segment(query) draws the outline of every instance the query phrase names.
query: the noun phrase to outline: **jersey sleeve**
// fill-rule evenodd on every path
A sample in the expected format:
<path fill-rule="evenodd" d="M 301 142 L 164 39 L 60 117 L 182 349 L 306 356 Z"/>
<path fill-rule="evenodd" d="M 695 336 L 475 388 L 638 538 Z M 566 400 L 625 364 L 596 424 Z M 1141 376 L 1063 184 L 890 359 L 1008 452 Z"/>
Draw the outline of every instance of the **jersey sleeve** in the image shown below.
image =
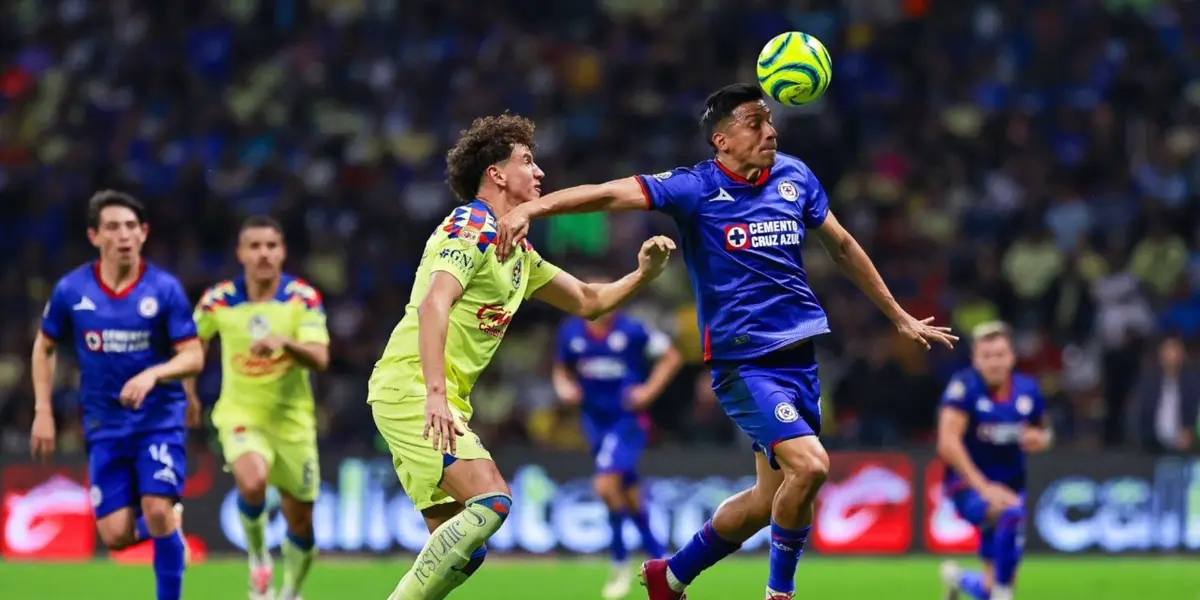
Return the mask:
<path fill-rule="evenodd" d="M 825 190 L 814 173 L 806 167 L 807 175 L 806 195 L 802 218 L 806 227 L 811 229 L 820 227 L 825 222 L 829 209 L 829 200 Z"/>
<path fill-rule="evenodd" d="M 43 311 L 40 328 L 44 335 L 54 341 L 61 342 L 69 335 L 71 329 L 70 312 L 70 299 L 65 281 L 60 281 L 55 287 Z"/>
<path fill-rule="evenodd" d="M 667 214 L 677 219 L 687 219 L 694 213 L 702 195 L 704 186 L 702 178 L 693 170 L 685 168 L 676 169 L 652 175 L 639 175 L 635 176 L 646 198 L 647 210 L 656 210 Z"/>
<path fill-rule="evenodd" d="M 955 375 L 948 384 L 944 391 L 940 402 L 941 406 L 956 408 L 965 412 L 970 412 L 970 408 L 967 398 L 968 386 L 961 375 Z"/>
<path fill-rule="evenodd" d="M 530 245 L 526 242 L 522 241 L 526 246 L 529 257 L 528 263 L 530 267 L 529 281 L 524 296 L 527 300 L 531 298 L 537 290 L 549 283 L 553 278 L 561 272 L 560 268 L 546 260 Z"/>
<path fill-rule="evenodd" d="M 1036 424 L 1040 424 L 1043 419 L 1046 412 L 1046 404 L 1044 396 L 1039 386 L 1035 384 L 1031 386 L 1032 408 L 1029 417 L 1030 423 Z"/>
<path fill-rule="evenodd" d="M 168 288 L 165 295 L 165 323 L 169 339 L 174 343 L 178 343 L 198 337 L 198 329 L 193 317 L 193 311 L 181 283 L 172 276 L 169 280 Z"/>
<path fill-rule="evenodd" d="M 486 250 L 495 231 L 484 231 L 486 215 L 476 216 L 477 210 L 467 207 L 459 207 L 444 226 L 435 231 L 427 252 L 423 259 L 429 261 L 429 274 L 441 271 L 452 275 L 464 289 L 483 265 Z"/>
<path fill-rule="evenodd" d="M 321 295 L 315 288 L 303 281 L 296 280 L 290 282 L 286 290 L 295 308 L 299 313 L 297 321 L 295 339 L 299 343 L 310 343 L 328 345 L 330 341 L 327 326 L 327 319 Z"/>
<path fill-rule="evenodd" d="M 204 341 L 211 340 L 218 332 L 218 324 L 215 312 L 223 296 L 218 285 L 205 291 L 195 308 L 192 318 L 197 329 L 197 336 Z"/>

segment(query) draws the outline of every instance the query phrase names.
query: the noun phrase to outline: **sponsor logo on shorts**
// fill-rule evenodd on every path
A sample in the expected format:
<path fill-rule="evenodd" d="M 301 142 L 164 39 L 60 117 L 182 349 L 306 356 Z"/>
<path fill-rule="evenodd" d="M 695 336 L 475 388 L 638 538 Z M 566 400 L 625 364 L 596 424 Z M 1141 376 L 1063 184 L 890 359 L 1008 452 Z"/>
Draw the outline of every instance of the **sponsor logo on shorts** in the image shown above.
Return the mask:
<path fill-rule="evenodd" d="M 776 419 L 784 423 L 791 423 L 797 421 L 799 417 L 797 410 L 791 403 L 785 402 L 781 402 L 776 405 L 774 412 Z"/>
<path fill-rule="evenodd" d="M 480 331 L 490 336 L 502 339 L 513 317 L 513 312 L 508 310 L 501 304 L 486 304 L 479 308 L 476 315 L 479 322 L 478 327 Z"/>

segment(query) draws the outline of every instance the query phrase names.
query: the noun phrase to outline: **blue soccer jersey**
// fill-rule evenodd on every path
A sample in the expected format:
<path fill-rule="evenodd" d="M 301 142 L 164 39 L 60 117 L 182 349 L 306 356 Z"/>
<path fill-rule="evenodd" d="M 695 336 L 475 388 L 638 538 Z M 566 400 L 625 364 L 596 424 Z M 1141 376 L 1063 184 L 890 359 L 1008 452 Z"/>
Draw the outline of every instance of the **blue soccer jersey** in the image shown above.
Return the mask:
<path fill-rule="evenodd" d="M 650 208 L 673 216 L 680 232 L 682 252 L 693 285 L 704 357 L 712 370 L 713 388 L 723 409 L 754 442 L 755 449 L 764 452 L 771 467 L 778 468 L 773 453 L 774 445 L 789 439 L 821 433 L 820 387 L 814 344 L 801 342 L 830 331 L 827 317 L 808 283 L 801 252 L 808 232 L 824 224 L 829 210 L 827 195 L 810 169 L 797 158 L 778 152 L 774 166 L 750 181 L 730 171 L 714 159 L 659 174 L 637 176 Z"/>
<path fill-rule="evenodd" d="M 646 422 L 642 415 L 627 408 L 629 390 L 644 382 L 655 360 L 668 350 L 670 343 L 666 336 L 623 314 L 617 314 L 609 331 L 597 332 L 589 329 L 583 319 L 568 319 L 558 331 L 557 360 L 574 374 L 582 390 L 582 425 L 598 471 L 610 471 L 634 474 L 637 461 L 646 444 Z"/>
<path fill-rule="evenodd" d="M 799 159 L 779 152 L 774 166 L 751 182 L 729 171 L 716 160 L 707 160 L 692 167 L 638 177 L 650 208 L 672 216 L 680 230 L 682 253 L 693 284 L 705 360 L 740 360 L 759 357 L 810 337 L 829 332 L 827 317 L 807 281 L 801 251 L 809 230 L 822 226 L 829 210 L 827 195 L 809 168 Z"/>
<path fill-rule="evenodd" d="M 126 383 L 144 370 L 170 360 L 175 345 L 196 337 L 191 308 L 180 282 L 174 276 L 144 262 L 138 280 L 120 293 L 114 292 L 100 280 L 98 263 L 81 266 L 60 280 L 47 304 L 41 324 L 42 333 L 62 346 L 73 349 L 81 371 L 80 396 L 84 429 L 88 447 L 92 502 L 97 519 L 134 504 L 141 495 L 177 497 L 182 493 L 185 474 L 185 417 L 187 400 L 180 382 L 163 382 L 154 387 L 137 410 L 121 406 L 118 395 Z"/>
<path fill-rule="evenodd" d="M 1026 456 L 1019 444 L 1022 430 L 1028 426 L 1040 426 L 1045 408 L 1045 403 L 1036 383 L 1032 378 L 1019 374 L 1013 374 L 1010 385 L 996 393 L 991 392 L 975 369 L 967 368 L 955 374 L 946 388 L 941 401 L 942 406 L 953 407 L 966 413 L 969 419 L 963 442 L 968 454 L 975 465 L 988 480 L 1005 485 L 1018 492 L 1025 490 Z M 957 472 L 947 466 L 945 481 L 946 491 L 951 495 L 964 487 L 965 483 Z"/>

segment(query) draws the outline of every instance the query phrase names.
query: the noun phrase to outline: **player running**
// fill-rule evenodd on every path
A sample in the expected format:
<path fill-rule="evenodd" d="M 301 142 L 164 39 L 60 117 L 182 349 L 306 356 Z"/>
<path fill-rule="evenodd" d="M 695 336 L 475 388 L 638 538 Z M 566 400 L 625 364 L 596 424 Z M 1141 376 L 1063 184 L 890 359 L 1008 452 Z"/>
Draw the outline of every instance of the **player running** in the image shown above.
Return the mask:
<path fill-rule="evenodd" d="M 628 552 L 622 534 L 626 519 L 632 520 L 638 530 L 647 554 L 654 558 L 662 557 L 666 550 L 651 531 L 648 516 L 640 501 L 638 485 L 637 462 L 646 444 L 648 417 L 644 412 L 658 398 L 682 365 L 682 358 L 664 334 L 627 315 L 614 312 L 592 321 L 574 317 L 564 322 L 559 331 L 553 381 L 557 393 L 564 404 L 581 407 L 582 426 L 589 443 L 596 471 L 593 481 L 595 491 L 608 508 L 612 535 L 611 550 L 613 570 L 601 593 L 604 599 L 624 598 L 629 592 L 633 578 L 627 563 Z"/>
<path fill-rule="evenodd" d="M 1013 596 L 1013 585 L 1023 546 L 1025 471 L 1025 452 L 1042 452 L 1051 446 L 1053 433 L 1037 383 L 1032 378 L 1013 372 L 1015 360 L 1008 326 L 995 322 L 981 325 L 972 332 L 972 366 L 954 375 L 944 393 L 940 412 L 937 448 L 939 456 L 947 463 L 943 492 L 952 502 L 959 516 L 980 530 L 980 551 L 984 572 L 965 571 L 952 561 L 942 564 L 942 576 L 947 589 L 946 600 L 957 600 L 960 592 L 981 600 L 1010 600 Z"/>
<path fill-rule="evenodd" d="M 68 346 L 75 354 L 81 374 L 80 401 L 88 454 L 90 492 L 100 538 L 109 549 L 118 550 L 152 538 L 157 600 L 178 600 L 181 595 L 186 543 L 180 530 L 178 501 L 184 487 L 186 427 L 198 421 L 198 407 L 189 405 L 179 380 L 203 369 L 203 354 L 184 289 L 174 276 L 145 261 L 140 254 L 148 233 L 144 205 L 128 194 L 107 190 L 96 193 L 89 201 L 87 217 L 89 241 L 99 250 L 100 260 L 80 266 L 59 280 L 46 307 L 31 358 L 35 405 L 30 447 L 35 458 L 49 459 L 54 454 L 56 433 L 51 399 L 59 346 Z"/>
<path fill-rule="evenodd" d="M 320 485 L 313 392 L 310 381 L 312 371 L 323 371 L 329 363 L 329 338 L 320 294 L 306 282 L 281 271 L 287 254 L 281 225 L 271 217 L 255 216 L 246 220 L 239 231 L 237 257 L 245 270 L 242 276 L 209 288 L 193 313 L 199 335 L 206 345 L 215 336 L 220 335 L 222 363 L 222 392 L 212 414 L 228 468 L 232 471 L 238 491 L 238 504 L 250 565 L 249 592 L 250 600 L 273 600 L 271 556 L 264 539 L 267 525 L 266 498 L 268 484 L 280 491 L 281 510 L 288 527 L 281 551 L 285 566 L 279 600 L 296 600 L 316 554 L 312 524 L 313 507 Z M 195 395 L 194 381 L 188 381 L 188 392 Z"/>
<path fill-rule="evenodd" d="M 379 431 L 389 445 L 400 482 L 431 530 L 431 537 L 389 599 L 394 600 L 430 600 L 443 598 L 475 572 L 486 557 L 485 541 L 498 530 L 508 515 L 512 501 L 509 488 L 478 436 L 469 430 L 471 388 L 490 360 L 523 300 L 533 297 L 580 317 L 594 318 L 614 309 L 660 273 L 675 245 L 667 238 L 655 237 L 641 245 L 638 270 L 609 285 L 585 284 L 542 259 L 532 246 L 523 242 L 507 262 L 498 261 L 494 252 L 495 219 L 539 196 L 543 173 L 533 159 L 533 123 L 521 117 L 506 115 L 476 119 L 447 155 L 448 184 L 463 202 L 429 237 L 418 269 L 410 301 L 370 379 L 368 399 Z"/>
<path fill-rule="evenodd" d="M 503 258 L 524 237 L 531 219 L 564 213 L 609 210 L 655 209 L 671 215 L 677 223 L 696 298 L 705 359 L 712 373 L 713 389 L 726 412 L 755 442 L 757 483 L 724 502 L 696 536 L 668 560 L 649 560 L 641 571 L 651 600 L 676 600 L 698 574 L 738 549 L 745 540 L 770 524 L 772 540 L 766 598 L 778 600 L 793 598 L 795 569 L 812 524 L 814 499 L 828 472 L 829 459 L 817 437 L 821 429 L 820 390 L 813 337 L 830 331 L 825 313 L 808 284 L 800 250 L 807 235 L 814 232 L 837 264 L 907 338 L 927 348 L 932 342 L 951 347 L 956 339 L 947 329 L 910 316 L 895 301 L 865 252 L 829 211 L 826 193 L 804 162 L 776 151 L 776 131 L 760 88 L 736 83 L 709 96 L 700 123 L 716 156 L 692 167 L 565 189 L 518 208 L 499 221 L 497 246 Z"/>

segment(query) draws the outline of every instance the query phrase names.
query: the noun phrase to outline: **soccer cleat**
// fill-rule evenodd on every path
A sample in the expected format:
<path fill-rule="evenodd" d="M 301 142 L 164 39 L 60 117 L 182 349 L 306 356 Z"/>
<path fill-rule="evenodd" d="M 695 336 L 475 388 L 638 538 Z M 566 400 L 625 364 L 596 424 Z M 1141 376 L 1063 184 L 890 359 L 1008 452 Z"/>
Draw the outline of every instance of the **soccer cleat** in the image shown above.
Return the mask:
<path fill-rule="evenodd" d="M 646 588 L 648 600 L 686 600 L 686 593 L 673 590 L 668 582 L 667 573 L 667 561 L 663 559 L 653 559 L 642 564 L 640 575 L 642 585 Z"/>
<path fill-rule="evenodd" d="M 275 600 L 275 595 L 272 589 L 273 577 L 272 564 L 269 555 L 262 561 L 251 558 L 249 582 L 249 592 L 248 596 L 249 600 Z"/>
<path fill-rule="evenodd" d="M 765 599 L 766 600 L 794 600 L 795 595 L 793 591 L 793 593 L 774 593 L 769 592 Z"/>
<path fill-rule="evenodd" d="M 958 583 L 962 574 L 962 570 L 956 562 L 952 561 L 944 561 L 940 567 L 940 574 L 943 585 L 945 589 L 943 596 L 943 600 L 959 600 Z"/>
<path fill-rule="evenodd" d="M 1013 593 L 1011 587 L 996 585 L 992 590 L 990 597 L 990 600 L 1013 600 Z"/>
<path fill-rule="evenodd" d="M 629 593 L 632 586 L 633 575 L 626 563 L 614 563 L 609 579 L 602 590 L 601 595 L 604 600 L 618 600 L 625 597 Z"/>

